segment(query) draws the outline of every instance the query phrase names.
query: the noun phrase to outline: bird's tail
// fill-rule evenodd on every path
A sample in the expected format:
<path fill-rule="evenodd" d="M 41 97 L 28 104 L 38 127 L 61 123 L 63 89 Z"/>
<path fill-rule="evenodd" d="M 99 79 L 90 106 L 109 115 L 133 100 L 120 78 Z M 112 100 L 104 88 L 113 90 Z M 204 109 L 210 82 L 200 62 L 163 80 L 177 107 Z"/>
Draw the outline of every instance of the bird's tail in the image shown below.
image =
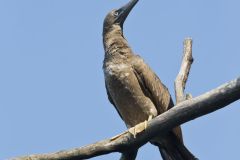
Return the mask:
<path fill-rule="evenodd" d="M 168 133 L 165 138 L 165 135 L 164 138 L 165 139 L 160 140 L 159 143 L 156 141 L 157 137 L 154 141 L 153 144 L 158 146 L 159 149 L 163 160 L 198 160 L 185 146 L 173 133 Z"/>

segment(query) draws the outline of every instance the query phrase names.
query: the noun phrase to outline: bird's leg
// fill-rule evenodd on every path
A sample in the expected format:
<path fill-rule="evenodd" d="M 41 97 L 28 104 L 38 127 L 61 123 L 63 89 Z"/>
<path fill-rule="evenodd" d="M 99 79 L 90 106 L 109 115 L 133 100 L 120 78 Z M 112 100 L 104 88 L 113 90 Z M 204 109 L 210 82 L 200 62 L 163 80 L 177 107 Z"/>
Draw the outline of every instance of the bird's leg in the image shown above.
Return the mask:
<path fill-rule="evenodd" d="M 147 122 L 145 119 L 144 123 L 145 121 L 145 131 L 147 127 L 147 123 L 151 120 L 153 119 L 153 115 L 151 115 L 149 116 Z"/>
<path fill-rule="evenodd" d="M 146 130 L 148 121 L 150 121 L 153 117 L 151 114 L 148 118 L 148 120 L 145 120 L 145 121 L 138 124 L 128 130 L 134 137 L 135 139 L 137 134 L 142 132 L 142 131 Z"/>
<path fill-rule="evenodd" d="M 134 137 L 135 139 L 137 134 L 142 132 L 142 131 L 146 130 L 148 121 L 152 120 L 153 116 L 154 115 L 150 115 L 148 118 L 148 120 L 145 120 L 145 121 L 138 124 L 128 130 L 129 133 L 130 132 Z M 111 141 L 115 140 L 121 136 L 127 133 L 128 132 L 123 132 L 123 133 L 117 135 L 111 138 Z"/>
<path fill-rule="evenodd" d="M 115 136 L 110 139 L 112 141 L 116 140 L 117 139 L 123 135 L 127 133 L 127 131 L 124 132 Z"/>

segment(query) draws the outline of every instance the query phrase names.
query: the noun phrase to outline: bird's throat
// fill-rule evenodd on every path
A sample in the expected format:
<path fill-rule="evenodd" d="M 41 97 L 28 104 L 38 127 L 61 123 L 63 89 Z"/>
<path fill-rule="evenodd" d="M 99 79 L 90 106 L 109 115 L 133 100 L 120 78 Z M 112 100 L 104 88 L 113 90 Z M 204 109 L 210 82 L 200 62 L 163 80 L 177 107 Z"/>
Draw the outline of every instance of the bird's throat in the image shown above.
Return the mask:
<path fill-rule="evenodd" d="M 121 29 L 116 28 L 107 33 L 103 36 L 103 40 L 105 52 L 105 56 L 112 55 L 110 56 L 115 56 L 121 55 L 125 56 L 132 55 L 132 51 L 127 41 L 124 37 Z"/>

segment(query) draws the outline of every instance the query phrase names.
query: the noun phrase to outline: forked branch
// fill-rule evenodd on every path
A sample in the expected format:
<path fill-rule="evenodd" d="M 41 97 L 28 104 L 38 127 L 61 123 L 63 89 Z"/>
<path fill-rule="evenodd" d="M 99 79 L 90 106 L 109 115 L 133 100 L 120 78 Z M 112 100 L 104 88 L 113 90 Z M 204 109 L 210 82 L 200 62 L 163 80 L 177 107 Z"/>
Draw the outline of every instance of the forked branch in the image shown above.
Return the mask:
<path fill-rule="evenodd" d="M 158 134 L 162 134 L 176 126 L 177 126 L 194 119 L 215 111 L 224 107 L 235 101 L 240 100 L 240 77 L 225 84 L 224 84 L 219 87 L 197 97 L 189 100 L 184 101 L 178 104 L 174 107 L 168 111 L 158 116 L 149 122 L 146 130 L 137 136 L 135 139 L 130 133 L 126 132 L 118 138 L 114 140 L 109 139 L 105 140 L 83 147 L 70 150 L 63 151 L 49 154 L 33 155 L 30 156 L 13 158 L 12 160 L 69 160 L 85 159 L 110 153 L 115 152 L 122 152 L 126 151 L 130 148 L 136 148 L 141 146 L 148 142 L 151 138 Z"/>
<path fill-rule="evenodd" d="M 184 48 L 182 62 L 179 73 L 178 74 L 175 81 L 175 90 L 176 102 L 177 104 L 187 99 L 185 95 L 184 96 L 184 91 L 188 77 L 191 68 L 192 62 L 193 64 L 192 49 L 192 39 L 190 38 L 186 38 L 184 41 Z"/>
<path fill-rule="evenodd" d="M 126 160 L 135 159 L 130 157 L 137 155 L 137 149 L 146 143 L 156 135 L 164 134 L 166 132 L 177 126 L 194 119 L 210 113 L 227 106 L 231 103 L 240 99 L 240 77 L 227 83 L 222 85 L 219 87 L 197 97 L 192 99 L 188 100 L 184 94 L 184 91 L 186 83 L 193 60 L 192 55 L 192 39 L 186 39 L 184 43 L 184 53 L 181 68 L 175 82 L 175 88 L 177 105 L 171 109 L 164 113 L 149 121 L 147 129 L 141 133 L 135 139 L 128 131 L 124 132 L 121 136 L 116 139 L 108 139 L 97 142 L 83 147 L 47 154 L 31 155 L 29 156 L 12 158 L 11 160 L 75 160 L 86 159 L 114 152 L 119 152 L 123 153 L 122 160 Z"/>

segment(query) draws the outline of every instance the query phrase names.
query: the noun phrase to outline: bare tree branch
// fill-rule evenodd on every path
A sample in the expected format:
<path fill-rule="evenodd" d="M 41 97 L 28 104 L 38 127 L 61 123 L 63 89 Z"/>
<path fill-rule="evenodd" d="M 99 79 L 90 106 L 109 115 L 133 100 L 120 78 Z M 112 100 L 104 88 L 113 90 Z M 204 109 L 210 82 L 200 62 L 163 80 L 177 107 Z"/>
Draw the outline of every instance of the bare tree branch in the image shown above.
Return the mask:
<path fill-rule="evenodd" d="M 235 101 L 240 99 L 240 77 L 225 84 L 224 84 L 219 87 L 197 97 L 189 100 L 184 101 L 178 104 L 174 107 L 168 111 L 158 116 L 149 122 L 146 130 L 138 135 L 135 139 L 130 133 L 126 132 L 118 138 L 113 140 L 109 139 L 98 142 L 84 147 L 48 154 L 34 155 L 23 157 L 12 158 L 12 160 L 68 160 L 85 159 L 106 154 L 113 152 L 125 152 L 131 148 L 137 148 L 143 145 L 149 141 L 153 137 L 158 134 L 162 134 L 166 132 L 174 127 L 182 124 L 189 121 L 215 111 L 222 108 Z"/>
<path fill-rule="evenodd" d="M 180 70 L 176 78 L 175 83 L 175 88 L 176 102 L 177 104 L 185 100 L 186 100 L 186 96 L 184 95 L 184 91 L 188 77 L 191 67 L 192 62 L 193 64 L 192 49 L 192 39 L 190 38 L 186 38 L 184 41 L 184 48 L 182 62 Z"/>

